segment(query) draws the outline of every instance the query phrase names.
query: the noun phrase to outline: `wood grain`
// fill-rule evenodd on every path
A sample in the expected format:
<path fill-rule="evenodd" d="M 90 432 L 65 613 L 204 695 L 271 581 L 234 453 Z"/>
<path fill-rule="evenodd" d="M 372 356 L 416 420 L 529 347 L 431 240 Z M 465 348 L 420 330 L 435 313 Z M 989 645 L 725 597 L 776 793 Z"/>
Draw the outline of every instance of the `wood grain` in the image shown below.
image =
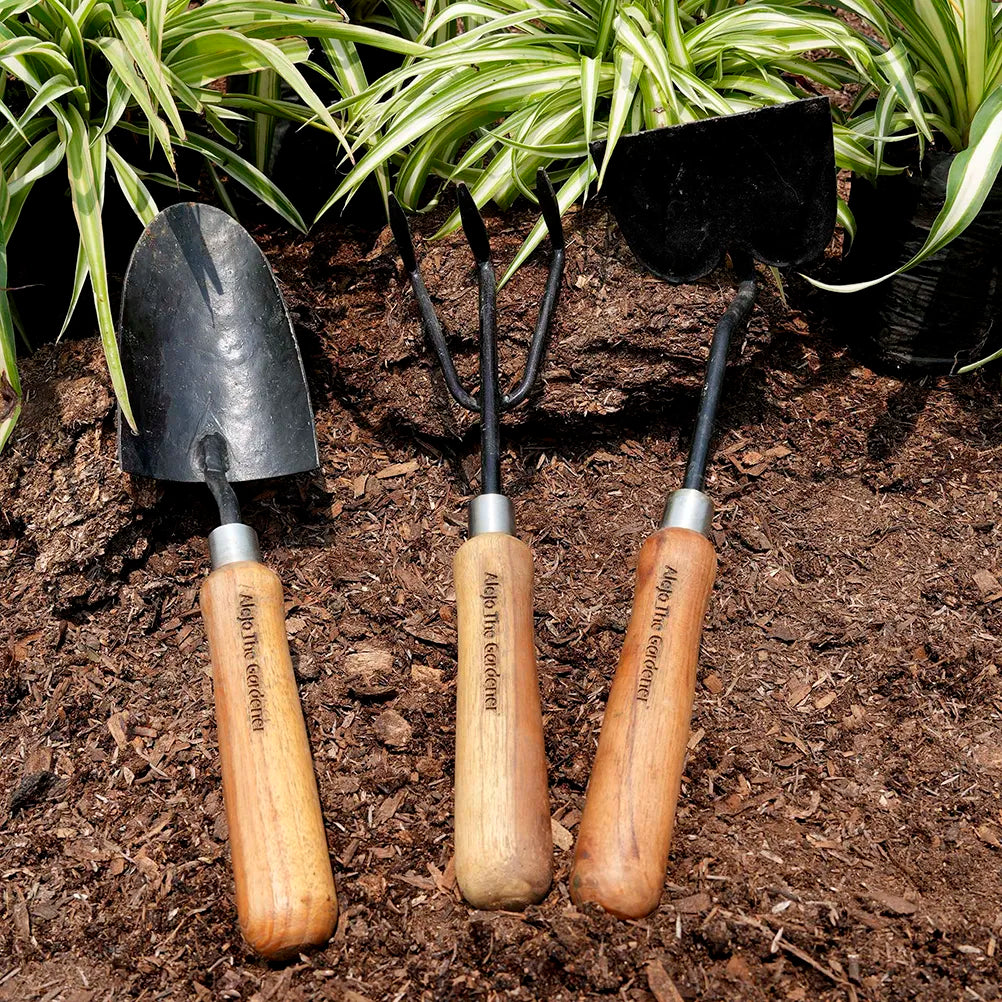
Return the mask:
<path fill-rule="evenodd" d="M 454 567 L 458 612 L 459 657 L 458 662 L 455 789 L 455 867 L 459 889 L 470 904 L 483 909 L 519 909 L 543 899 L 552 881 L 553 861 L 546 764 L 533 629 L 533 579 L 531 550 L 515 537 L 499 532 L 473 536 L 456 553 Z"/>
<path fill-rule="evenodd" d="M 224 796 L 229 829 L 240 928 L 248 944 L 269 960 L 287 957 L 308 946 L 324 944 L 333 932 L 337 917 L 337 901 L 312 760 L 287 642 L 281 582 L 274 572 L 257 562 L 230 563 L 212 572 L 201 588 L 200 599 L 211 654 Z"/>
<path fill-rule="evenodd" d="M 686 528 L 661 529 L 646 540 L 639 557 L 633 610 L 619 664 L 611 688 L 587 794 L 570 879 L 571 896 L 576 903 L 595 902 L 614 915 L 639 919 L 657 907 L 662 891 L 688 739 L 702 626 L 716 571 L 716 557 L 711 543 L 700 534 Z"/>

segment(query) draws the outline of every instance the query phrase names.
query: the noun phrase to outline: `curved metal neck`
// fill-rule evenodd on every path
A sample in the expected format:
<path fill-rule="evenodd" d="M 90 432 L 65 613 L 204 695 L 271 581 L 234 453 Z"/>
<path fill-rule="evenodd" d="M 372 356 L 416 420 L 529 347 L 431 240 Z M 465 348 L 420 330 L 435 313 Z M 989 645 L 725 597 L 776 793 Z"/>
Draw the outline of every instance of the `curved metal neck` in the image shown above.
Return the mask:
<path fill-rule="evenodd" d="M 753 261 L 748 255 L 732 255 L 739 280 L 738 290 L 716 327 L 711 344 L 698 415 L 684 481 L 684 488 L 701 491 L 704 485 L 706 469 L 731 336 L 735 328 L 743 322 L 754 304 L 757 289 Z"/>
<path fill-rule="evenodd" d="M 238 499 L 226 475 L 229 466 L 225 439 L 217 432 L 204 437 L 200 443 L 202 458 L 202 465 L 205 481 L 216 501 L 221 525 L 240 522 L 241 515 Z"/>

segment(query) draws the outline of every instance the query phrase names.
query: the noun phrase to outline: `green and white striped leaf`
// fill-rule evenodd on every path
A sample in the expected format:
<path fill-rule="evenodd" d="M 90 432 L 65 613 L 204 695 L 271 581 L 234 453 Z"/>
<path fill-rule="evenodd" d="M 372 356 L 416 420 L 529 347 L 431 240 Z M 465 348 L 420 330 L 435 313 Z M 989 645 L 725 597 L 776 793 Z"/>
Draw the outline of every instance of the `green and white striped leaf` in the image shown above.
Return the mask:
<path fill-rule="evenodd" d="M 151 222 L 159 210 L 152 196 L 139 175 L 127 161 L 109 144 L 107 148 L 107 155 L 122 193 L 138 218 L 145 226 Z"/>
<path fill-rule="evenodd" d="M 862 291 L 905 271 L 926 260 L 963 232 L 980 211 L 1002 168 L 1002 89 L 998 89 L 983 104 L 974 119 L 969 147 L 956 155 L 950 169 L 944 206 L 934 220 L 925 243 L 910 260 L 894 271 L 872 280 L 843 285 L 830 285 L 814 281 L 815 285 L 832 291 L 845 292 Z"/>
<path fill-rule="evenodd" d="M 595 114 L 601 77 L 602 63 L 598 58 L 587 56 L 581 56 L 581 70 L 580 87 L 583 128 L 583 140 L 587 149 L 591 141 L 594 133 Z"/>
<path fill-rule="evenodd" d="M 146 33 L 155 59 L 158 63 L 162 63 L 162 39 L 169 12 L 169 5 L 167 0 L 146 0 L 145 6 L 146 10 Z"/>
<path fill-rule="evenodd" d="M 164 120 L 160 118 L 157 107 L 151 95 L 147 84 L 137 71 L 126 46 L 119 38 L 107 37 L 99 40 L 97 44 L 113 69 L 116 76 L 145 115 L 151 137 L 155 137 L 173 169 L 174 160 L 170 133 Z"/>
<path fill-rule="evenodd" d="M 301 232 L 306 232 L 306 225 L 298 211 L 292 203 L 270 179 L 250 163 L 222 144 L 190 132 L 186 140 L 178 140 L 177 146 L 197 151 L 211 164 L 220 168 Z"/>
<path fill-rule="evenodd" d="M 178 137 L 185 138 L 185 129 L 172 95 L 170 85 L 163 65 L 154 52 L 143 24 L 137 18 L 129 16 L 122 16 L 112 19 L 115 27 L 128 53 L 147 85 L 152 99 L 163 111 Z"/>
<path fill-rule="evenodd" d="M 610 158 L 627 122 L 628 115 L 633 103 L 639 79 L 643 66 L 636 58 L 633 53 L 624 47 L 618 47 L 615 53 L 614 62 L 615 76 L 606 137 L 607 143 L 605 153 L 598 177 L 598 186 L 601 187 Z"/>
<path fill-rule="evenodd" d="M 16 360 L 16 334 L 8 298 L 7 239 L 0 227 L 0 451 L 4 447 L 11 434 L 21 412 L 22 394 Z M 6 215 L 9 202 L 6 180 L 0 170 L 0 210 Z"/>
<path fill-rule="evenodd" d="M 885 88 L 878 101 L 878 135 L 885 135 L 895 107 L 893 100 L 894 95 L 902 102 L 915 125 L 926 139 L 931 143 L 934 138 L 927 121 L 913 71 L 909 62 L 906 46 L 902 40 L 898 40 L 889 50 L 876 58 L 875 62 L 885 73 L 891 85 L 891 89 Z M 883 143 L 879 141 L 877 153 L 878 166 L 882 155 Z"/>
<path fill-rule="evenodd" d="M 105 140 L 99 135 L 92 147 L 90 131 L 77 109 L 70 105 L 60 121 L 61 137 L 66 147 L 66 158 L 72 203 L 87 264 L 101 339 L 115 394 L 123 416 L 131 428 L 136 428 L 122 368 L 111 310 L 101 213 L 101 180 L 103 176 L 105 155 Z"/>

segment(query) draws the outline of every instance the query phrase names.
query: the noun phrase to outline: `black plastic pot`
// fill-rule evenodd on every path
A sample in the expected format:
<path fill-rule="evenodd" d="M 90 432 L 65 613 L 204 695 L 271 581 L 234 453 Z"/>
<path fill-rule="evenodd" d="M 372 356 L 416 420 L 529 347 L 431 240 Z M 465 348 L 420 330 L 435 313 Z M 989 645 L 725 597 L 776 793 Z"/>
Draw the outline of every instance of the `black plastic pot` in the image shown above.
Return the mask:
<path fill-rule="evenodd" d="M 341 143 L 332 135 L 324 130 L 280 120 L 275 125 L 270 157 L 265 172 L 292 201 L 308 227 L 312 225 L 317 213 L 344 179 L 353 165 Z M 370 175 L 348 202 L 341 201 L 330 208 L 323 219 L 328 222 L 336 221 L 376 232 L 386 225 L 386 209 L 375 175 Z M 399 55 L 373 46 L 361 45 L 358 52 L 366 79 L 372 81 L 399 67 L 404 59 Z M 312 75 L 309 82 L 323 102 L 329 105 L 341 99 L 342 95 L 328 81 Z M 242 216 L 244 206 L 261 204 L 241 185 L 229 184 L 228 195 Z M 253 160 L 252 132 L 245 123 L 232 126 L 242 141 L 241 155 Z M 317 40 L 312 40 L 311 45 L 314 60 L 322 66 L 326 62 Z M 283 99 L 297 101 L 291 88 L 283 82 L 280 86 Z M 235 77 L 234 89 L 241 91 L 248 89 L 247 81 Z M 364 5 L 354 3 L 347 5 L 350 14 Z M 366 11 L 360 8 L 358 17 L 364 22 Z"/>
<path fill-rule="evenodd" d="M 997 183 L 976 220 L 945 248 L 916 267 L 863 292 L 844 297 L 847 329 L 860 354 L 881 368 L 903 373 L 951 373 L 1002 348 L 1002 183 Z M 849 204 L 857 222 L 857 236 L 844 259 L 843 282 L 870 280 L 893 270 L 911 258 L 921 247 L 943 203 L 953 155 L 929 151 L 920 169 L 881 179 L 876 187 L 864 178 L 853 177 Z"/>

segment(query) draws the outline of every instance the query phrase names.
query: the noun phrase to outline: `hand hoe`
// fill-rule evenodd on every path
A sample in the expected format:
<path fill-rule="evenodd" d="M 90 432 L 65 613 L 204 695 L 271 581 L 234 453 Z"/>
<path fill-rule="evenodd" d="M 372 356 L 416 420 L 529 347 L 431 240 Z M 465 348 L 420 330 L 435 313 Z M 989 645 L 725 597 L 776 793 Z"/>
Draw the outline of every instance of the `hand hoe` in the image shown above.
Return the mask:
<path fill-rule="evenodd" d="M 173 481 L 206 483 L 218 504 L 221 525 L 208 536 L 213 570 L 201 587 L 200 600 L 211 656 L 223 785 L 241 930 L 248 943 L 268 959 L 280 959 L 331 937 L 337 917 L 337 901 L 315 777 L 286 635 L 282 587 L 278 575 L 261 563 L 256 532 L 242 522 L 232 482 L 276 477 L 314 469 L 319 465 L 313 418 L 300 355 L 281 294 L 268 263 L 248 233 L 226 213 L 204 204 L 171 205 L 152 220 L 133 251 L 123 293 L 119 341 L 138 426 L 136 435 L 119 419 L 119 459 L 126 472 Z"/>
<path fill-rule="evenodd" d="M 823 253 L 835 223 L 835 173 L 832 130 L 827 100 L 821 97 L 624 137 L 610 159 L 604 188 L 625 238 L 642 265 L 669 282 L 690 282 L 714 269 L 728 251 L 739 282 L 737 294 L 715 329 L 683 488 L 670 495 L 660 529 L 646 540 L 639 555 L 633 610 L 608 701 L 581 822 L 570 880 L 571 897 L 578 903 L 590 901 L 619 916 L 638 919 L 656 909 L 662 893 L 690 726 L 701 632 L 716 570 L 716 554 L 707 537 L 713 506 L 702 488 L 731 333 L 750 313 L 756 292 L 753 258 L 781 267 L 803 263 Z M 593 153 L 600 161 L 605 144 L 593 144 Z"/>
<path fill-rule="evenodd" d="M 417 299 L 425 333 L 443 370 L 448 389 L 462 407 L 479 414 L 481 427 L 481 493 L 470 505 L 470 537 L 455 555 L 454 572 L 458 611 L 458 656 L 455 786 L 455 865 L 457 881 L 464 898 L 475 907 L 519 909 L 543 899 L 552 881 L 552 840 L 544 743 L 534 643 L 531 550 L 515 536 L 511 503 L 501 492 L 499 428 L 500 414 L 527 399 L 537 378 L 547 346 L 550 321 L 558 298 L 564 261 L 564 247 L 559 210 L 547 176 L 539 172 L 537 191 L 553 249 L 548 281 L 523 378 L 508 395 L 500 392 L 496 335 L 496 286 L 486 227 L 466 186 L 459 185 L 458 196 L 464 230 L 477 264 L 480 302 L 480 393 L 475 397 L 461 386 L 442 329 L 418 269 L 407 220 L 400 206 L 391 198 L 390 217 L 394 236 Z"/>

